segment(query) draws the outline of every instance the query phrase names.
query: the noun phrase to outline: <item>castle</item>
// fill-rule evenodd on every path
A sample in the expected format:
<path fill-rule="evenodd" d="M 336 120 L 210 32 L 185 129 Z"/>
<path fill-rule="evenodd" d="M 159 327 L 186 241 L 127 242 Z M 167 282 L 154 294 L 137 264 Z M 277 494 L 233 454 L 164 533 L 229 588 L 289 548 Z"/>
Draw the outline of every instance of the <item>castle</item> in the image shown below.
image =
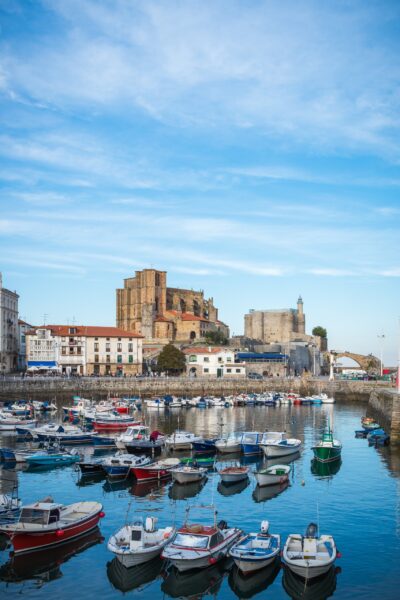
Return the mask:
<path fill-rule="evenodd" d="M 167 272 L 153 269 L 136 270 L 134 277 L 124 279 L 124 288 L 116 290 L 117 298 L 116 321 L 118 327 L 128 331 L 133 331 L 144 336 L 145 340 L 160 343 L 172 342 L 191 343 L 204 339 L 206 333 L 219 330 L 229 338 L 229 328 L 218 319 L 218 310 L 213 303 L 213 298 L 205 299 L 203 291 L 198 291 L 167 287 Z"/>
<path fill-rule="evenodd" d="M 245 316 L 245 329 L 244 333 L 246 337 L 264 342 L 265 344 L 276 343 L 285 343 L 295 340 L 301 340 L 305 338 L 305 317 L 303 309 L 303 302 L 300 295 L 297 302 L 297 309 L 265 310 L 251 310 Z"/>

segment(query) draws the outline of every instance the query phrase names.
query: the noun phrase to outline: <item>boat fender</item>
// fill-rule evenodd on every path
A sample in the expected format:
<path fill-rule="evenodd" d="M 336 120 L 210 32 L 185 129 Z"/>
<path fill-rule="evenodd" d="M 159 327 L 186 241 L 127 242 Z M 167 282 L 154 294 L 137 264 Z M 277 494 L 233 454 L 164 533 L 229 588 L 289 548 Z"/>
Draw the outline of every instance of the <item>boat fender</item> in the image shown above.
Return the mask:
<path fill-rule="evenodd" d="M 56 532 L 56 536 L 58 537 L 60 537 L 64 536 L 65 531 L 64 533 L 64 531 L 60 529 L 61 530 L 57 530 Z"/>
<path fill-rule="evenodd" d="M 336 556 L 338 559 L 342 558 L 342 553 L 337 550 L 337 552 Z"/>
<path fill-rule="evenodd" d="M 168 539 L 170 536 L 170 532 L 166 532 L 163 534 L 163 538 L 165 539 Z"/>
<path fill-rule="evenodd" d="M 104 518 L 105 516 L 105 512 L 101 511 L 99 514 L 99 516 L 100 518 Z"/>
<path fill-rule="evenodd" d="M 217 561 L 217 559 L 213 557 L 211 557 L 208 559 L 208 563 L 211 565 L 214 565 Z"/>

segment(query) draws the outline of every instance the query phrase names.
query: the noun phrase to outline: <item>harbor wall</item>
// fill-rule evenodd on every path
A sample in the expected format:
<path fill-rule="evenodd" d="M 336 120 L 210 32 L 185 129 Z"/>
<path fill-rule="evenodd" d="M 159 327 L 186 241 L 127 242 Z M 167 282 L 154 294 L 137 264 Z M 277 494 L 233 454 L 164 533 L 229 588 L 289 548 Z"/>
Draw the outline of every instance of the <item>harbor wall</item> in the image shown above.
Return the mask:
<path fill-rule="evenodd" d="M 392 445 L 400 445 L 400 394 L 396 390 L 379 388 L 372 391 L 370 395 L 367 414 L 377 420 L 380 424 L 390 436 Z"/>
<path fill-rule="evenodd" d="M 265 380 L 252 380 L 245 378 L 220 379 L 203 377 L 191 378 L 184 377 L 170 378 L 147 378 L 143 379 L 129 378 L 100 378 L 89 377 L 83 378 L 58 379 L 20 378 L 0 380 L 0 400 L 42 398 L 46 396 L 66 396 L 79 395 L 88 397 L 97 396 L 135 396 L 150 397 L 168 394 L 181 396 L 222 395 L 226 396 L 253 392 L 258 393 L 268 391 L 296 392 L 304 396 L 323 392 L 333 397 L 340 402 L 349 401 L 368 402 L 372 390 L 377 387 L 377 383 L 370 381 L 341 381 L 331 382 L 318 379 L 306 379 L 296 378 L 292 379 L 272 378 Z"/>

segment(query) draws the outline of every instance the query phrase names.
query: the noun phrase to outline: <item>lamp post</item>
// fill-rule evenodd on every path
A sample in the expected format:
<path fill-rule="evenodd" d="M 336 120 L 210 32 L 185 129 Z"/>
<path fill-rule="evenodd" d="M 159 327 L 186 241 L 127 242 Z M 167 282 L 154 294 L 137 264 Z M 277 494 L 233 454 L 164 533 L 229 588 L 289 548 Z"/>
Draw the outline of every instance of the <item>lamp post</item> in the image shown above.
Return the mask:
<path fill-rule="evenodd" d="M 380 376 L 383 377 L 383 345 L 385 337 L 385 334 L 382 333 L 382 334 L 379 335 L 378 333 L 377 337 L 381 340 L 380 347 Z"/>

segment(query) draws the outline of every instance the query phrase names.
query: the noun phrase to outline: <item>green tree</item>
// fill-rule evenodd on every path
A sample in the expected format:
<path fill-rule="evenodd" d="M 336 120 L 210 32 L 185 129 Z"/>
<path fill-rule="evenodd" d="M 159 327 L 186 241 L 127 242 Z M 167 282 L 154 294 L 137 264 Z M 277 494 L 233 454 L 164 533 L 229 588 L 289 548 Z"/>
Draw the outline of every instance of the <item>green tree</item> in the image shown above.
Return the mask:
<path fill-rule="evenodd" d="M 205 336 L 206 341 L 210 344 L 222 345 L 226 345 L 228 344 L 228 340 L 224 334 L 219 330 L 215 330 L 217 331 L 211 331 L 206 333 Z"/>
<path fill-rule="evenodd" d="M 176 374 L 181 372 L 185 370 L 186 366 L 185 354 L 177 348 L 171 343 L 167 344 L 160 353 L 157 360 L 157 366 L 160 371 L 164 371 L 170 374 L 172 373 Z"/>
<path fill-rule="evenodd" d="M 317 326 L 313 328 L 312 333 L 313 335 L 318 336 L 322 338 L 326 338 L 327 336 L 327 330 L 324 328 L 320 326 Z"/>

